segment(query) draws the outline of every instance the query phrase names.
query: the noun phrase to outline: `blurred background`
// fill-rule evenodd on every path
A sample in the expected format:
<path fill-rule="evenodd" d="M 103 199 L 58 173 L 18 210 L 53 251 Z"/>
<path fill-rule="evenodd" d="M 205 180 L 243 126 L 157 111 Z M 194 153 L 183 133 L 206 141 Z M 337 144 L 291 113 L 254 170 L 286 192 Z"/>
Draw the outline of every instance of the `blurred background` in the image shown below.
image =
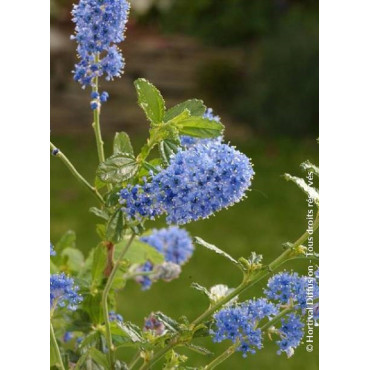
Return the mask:
<path fill-rule="evenodd" d="M 301 175 L 299 164 L 307 159 L 318 163 L 318 31 L 318 0 L 132 0 L 132 9 L 125 42 L 121 45 L 126 62 L 125 75 L 108 84 L 102 83 L 102 89 L 109 91 L 110 99 L 102 108 L 102 130 L 106 145 L 106 152 L 110 154 L 112 137 L 115 131 L 127 131 L 132 138 L 134 146 L 138 148 L 145 142 L 148 126 L 143 113 L 137 105 L 133 81 L 139 77 L 147 78 L 160 89 L 169 107 L 189 98 L 200 98 L 220 116 L 226 127 L 226 138 L 252 159 L 256 173 L 252 188 L 247 200 L 209 219 L 192 224 L 187 227 L 190 232 L 224 249 L 235 257 L 248 256 L 252 250 L 264 254 L 266 263 L 281 253 L 283 242 L 295 240 L 306 229 L 306 197 L 292 184 L 286 183 L 281 176 L 285 172 Z M 73 80 L 71 72 L 76 61 L 75 44 L 69 38 L 73 31 L 70 13 L 73 0 L 51 0 L 51 132 L 54 143 L 64 151 L 88 179 L 92 180 L 97 163 L 94 137 L 91 127 L 92 113 L 89 107 L 89 92 L 83 90 Z M 223 259 L 199 248 L 191 260 L 184 268 L 181 278 L 169 284 L 159 282 L 145 293 L 133 282 L 120 294 L 119 313 L 142 327 L 143 319 L 152 310 L 161 310 L 169 316 L 178 317 L 184 314 L 193 320 L 207 305 L 206 299 L 189 286 L 193 282 L 209 287 L 220 282 L 233 286 L 239 283 L 239 273 Z M 98 241 L 94 225 L 98 220 L 86 212 L 94 204 L 94 199 L 79 186 L 59 161 L 51 160 L 51 241 L 55 242 L 68 229 L 76 230 L 78 247 L 86 254 Z M 307 353 L 302 345 L 291 359 L 276 355 L 277 346 L 271 341 L 264 350 L 245 359 L 237 353 L 219 368 L 243 369 L 318 369 L 318 333 L 316 333 L 314 353 Z M 191 366 L 200 366 L 209 362 L 208 358 L 191 353 Z M 205 340 L 199 342 L 217 353 L 224 349 L 224 345 Z M 243 298 L 261 295 L 262 282 Z M 285 266 L 305 273 L 306 267 L 303 262 Z M 162 219 L 150 225 L 157 227 L 165 226 Z M 131 357 L 128 349 L 121 357 Z"/>

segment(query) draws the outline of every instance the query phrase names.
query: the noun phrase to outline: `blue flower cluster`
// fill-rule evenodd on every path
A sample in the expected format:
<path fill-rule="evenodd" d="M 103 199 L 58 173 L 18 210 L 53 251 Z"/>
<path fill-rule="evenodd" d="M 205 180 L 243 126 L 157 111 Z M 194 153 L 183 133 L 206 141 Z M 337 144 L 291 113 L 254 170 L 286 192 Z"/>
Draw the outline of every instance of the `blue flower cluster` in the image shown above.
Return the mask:
<path fill-rule="evenodd" d="M 121 201 L 124 211 L 133 218 L 147 217 L 151 218 L 163 213 L 167 214 L 167 223 L 180 225 L 193 221 L 206 218 L 218 211 L 240 201 L 251 184 L 254 173 L 251 162 L 246 156 L 229 145 L 215 141 L 204 144 L 200 142 L 184 150 L 180 150 L 172 157 L 168 167 L 153 177 L 151 183 L 147 183 L 142 187 L 137 185 L 132 188 L 121 190 Z"/>
<path fill-rule="evenodd" d="M 109 96 L 108 92 L 104 91 L 100 94 L 96 91 L 94 91 L 91 93 L 91 97 L 92 99 L 90 103 L 90 107 L 94 110 L 100 108 L 101 104 L 102 103 L 106 102 L 108 100 Z"/>
<path fill-rule="evenodd" d="M 194 248 L 191 237 L 187 231 L 175 226 L 171 226 L 173 227 L 159 229 L 159 230 L 154 229 L 150 235 L 141 237 L 141 240 L 155 248 L 159 252 L 164 255 L 166 261 L 175 263 L 181 265 L 188 261 L 193 254 Z"/>
<path fill-rule="evenodd" d="M 267 301 L 266 299 L 261 298 L 256 300 L 250 300 L 238 305 L 232 307 L 228 307 L 221 310 L 214 315 L 216 330 L 212 332 L 214 341 L 219 342 L 228 339 L 234 343 L 238 342 L 241 345 L 236 349 L 242 352 L 244 357 L 249 353 L 255 354 L 256 349 L 262 349 L 262 333 L 261 329 L 257 327 L 259 322 L 265 318 L 270 318 L 278 313 L 278 308 L 272 303 Z"/>
<path fill-rule="evenodd" d="M 65 331 L 63 338 L 63 342 L 67 343 L 72 340 L 74 336 L 72 332 L 68 331 L 66 333 Z"/>
<path fill-rule="evenodd" d="M 52 274 L 50 277 L 50 306 L 53 310 L 57 306 L 62 307 L 66 307 L 71 310 L 75 310 L 78 304 L 82 301 L 82 297 L 78 293 L 79 288 L 75 284 L 74 280 L 63 273 L 58 274 Z"/>
<path fill-rule="evenodd" d="M 188 261 L 192 256 L 194 249 L 191 237 L 186 230 L 174 226 L 167 228 L 163 228 L 158 230 L 154 229 L 150 235 L 142 237 L 141 240 L 155 248 L 158 251 L 163 254 L 166 262 L 162 265 L 154 267 L 152 263 L 148 261 L 143 265 L 138 268 L 137 272 L 148 272 L 153 271 L 153 276 L 139 276 L 136 280 L 142 285 L 142 289 L 145 290 L 149 289 L 153 281 L 160 279 L 167 281 L 169 281 L 177 277 L 181 271 L 179 267 Z"/>
<path fill-rule="evenodd" d="M 281 340 L 277 341 L 279 348 L 278 352 L 279 356 L 284 351 L 289 359 L 294 353 L 294 349 L 298 347 L 303 337 L 304 333 L 304 325 L 298 315 L 294 313 L 290 313 L 286 318 L 281 319 L 281 328 L 279 329 L 279 333 L 281 337 Z"/>
<path fill-rule="evenodd" d="M 301 319 L 306 315 L 306 310 L 308 307 L 306 300 L 307 296 L 311 301 L 310 306 L 318 297 L 318 270 L 314 274 L 314 278 L 303 276 L 293 273 L 283 272 L 275 275 L 269 279 L 265 293 L 268 299 L 275 300 L 276 304 L 264 298 L 256 300 L 250 300 L 244 303 L 228 307 L 222 309 L 214 315 L 215 324 L 217 329 L 212 333 L 214 341 L 219 342 L 228 339 L 234 343 L 238 342 L 240 345 L 237 349 L 242 352 L 245 357 L 248 352 L 255 353 L 255 349 L 260 349 L 262 346 L 262 333 L 258 326 L 259 322 L 266 317 L 271 319 L 279 313 L 279 309 L 283 309 L 289 305 L 293 304 L 293 312 L 288 313 L 280 321 L 279 329 L 272 327 L 271 333 L 279 334 L 279 340 L 276 342 L 279 347 L 278 354 L 285 352 L 289 359 L 294 353 L 294 351 L 300 344 L 304 334 L 304 324 Z M 318 303 L 312 307 L 314 321 L 318 319 L 319 307 Z"/>
<path fill-rule="evenodd" d="M 52 256 L 56 255 L 56 253 L 52 244 L 51 242 L 50 245 L 50 256 Z"/>
<path fill-rule="evenodd" d="M 140 220 L 145 217 L 153 219 L 162 213 L 160 209 L 156 207 L 155 202 L 155 191 L 153 185 L 144 179 L 145 182 L 143 186 L 139 185 L 131 186 L 130 185 L 120 191 L 120 198 L 119 202 L 123 205 L 122 209 L 129 218 L 137 220 Z"/>
<path fill-rule="evenodd" d="M 107 80 L 120 76 L 124 66 L 124 60 L 120 51 L 116 45 L 124 40 L 124 35 L 130 7 L 128 0 L 80 0 L 78 4 L 73 7 L 72 14 L 75 25 L 75 35 L 71 36 L 78 43 L 77 50 L 80 59 L 79 63 L 75 65 L 74 75 L 74 79 L 80 83 L 84 87 L 89 85 L 93 85 L 95 77 L 99 77 L 105 75 Z"/>
<path fill-rule="evenodd" d="M 220 117 L 218 115 L 214 115 L 213 113 L 213 109 L 211 108 L 207 108 L 206 112 L 204 113 L 203 118 L 205 118 L 213 121 L 220 122 Z"/>
<path fill-rule="evenodd" d="M 118 314 L 113 311 L 110 311 L 109 314 L 109 321 L 114 322 L 114 321 L 122 323 L 123 322 L 123 318 L 122 315 Z"/>
<path fill-rule="evenodd" d="M 295 304 L 304 311 L 307 307 L 307 297 L 311 297 L 313 301 L 319 297 L 319 287 L 316 279 L 311 278 L 304 276 L 300 276 L 296 273 L 282 272 L 271 277 L 267 283 L 267 287 L 264 292 L 269 300 L 277 301 L 281 306 L 292 302 Z"/>
<path fill-rule="evenodd" d="M 144 326 L 143 330 L 147 332 L 151 332 L 157 336 L 163 335 L 165 332 L 165 326 L 163 322 L 158 319 L 154 313 L 150 313 L 149 317 L 145 318 Z"/>
<path fill-rule="evenodd" d="M 216 142 L 204 144 L 198 143 L 186 150 L 180 150 L 171 160 L 170 164 L 166 169 L 155 176 L 152 181 L 156 190 L 157 205 L 167 214 L 167 224 L 183 224 L 200 219 L 206 218 L 212 214 L 241 200 L 250 185 L 254 173 L 251 163 L 247 157 L 229 145 Z"/>

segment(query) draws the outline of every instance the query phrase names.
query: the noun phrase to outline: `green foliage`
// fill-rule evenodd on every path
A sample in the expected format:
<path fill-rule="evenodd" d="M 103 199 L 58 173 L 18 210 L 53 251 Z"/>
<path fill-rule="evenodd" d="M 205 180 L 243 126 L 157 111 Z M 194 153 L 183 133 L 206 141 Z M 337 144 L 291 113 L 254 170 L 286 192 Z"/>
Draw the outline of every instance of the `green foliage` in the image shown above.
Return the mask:
<path fill-rule="evenodd" d="M 132 264 L 142 264 L 146 262 L 146 261 L 150 261 L 154 264 L 161 264 L 164 260 L 164 256 L 154 248 L 148 244 L 143 242 L 136 238 L 132 243 L 130 249 L 126 253 L 124 258 Z M 118 257 L 122 250 L 126 245 L 127 241 L 123 239 L 123 241 L 115 245 L 115 256 Z"/>
<path fill-rule="evenodd" d="M 159 149 L 161 157 L 164 163 L 168 165 L 170 161 L 171 156 L 175 154 L 178 151 L 179 143 L 178 141 L 166 139 L 166 140 L 161 141 L 160 146 L 159 144 Z"/>
<path fill-rule="evenodd" d="M 102 182 L 114 184 L 121 183 L 132 178 L 137 172 L 139 168 L 134 156 L 131 154 L 118 152 L 110 157 L 104 162 L 100 164 L 97 170 L 97 175 Z"/>
<path fill-rule="evenodd" d="M 147 118 L 150 122 L 154 124 L 160 124 L 163 120 L 165 109 L 165 103 L 163 98 L 158 89 L 152 84 L 146 80 L 141 78 L 135 81 L 134 83 L 138 97 L 138 103 L 145 113 Z"/>
<path fill-rule="evenodd" d="M 206 110 L 206 106 L 204 105 L 203 101 L 196 99 L 190 99 L 171 108 L 167 110 L 164 116 L 164 122 L 167 122 L 178 116 L 183 112 L 188 109 L 190 115 L 193 116 L 203 116 Z"/>
<path fill-rule="evenodd" d="M 196 243 L 224 257 L 233 263 L 239 266 L 239 263 L 231 256 L 227 253 L 215 246 L 209 243 L 208 243 L 199 237 L 195 237 L 194 239 Z"/>
<path fill-rule="evenodd" d="M 119 153 L 124 153 L 132 155 L 134 155 L 134 153 L 130 139 L 127 133 L 123 132 L 118 132 L 120 133 L 116 133 L 113 142 L 113 152 L 114 154 Z"/>
<path fill-rule="evenodd" d="M 106 233 L 106 239 L 114 243 L 116 243 L 122 240 L 124 233 L 124 219 L 122 210 L 119 207 L 113 214 L 109 219 L 107 224 Z"/>

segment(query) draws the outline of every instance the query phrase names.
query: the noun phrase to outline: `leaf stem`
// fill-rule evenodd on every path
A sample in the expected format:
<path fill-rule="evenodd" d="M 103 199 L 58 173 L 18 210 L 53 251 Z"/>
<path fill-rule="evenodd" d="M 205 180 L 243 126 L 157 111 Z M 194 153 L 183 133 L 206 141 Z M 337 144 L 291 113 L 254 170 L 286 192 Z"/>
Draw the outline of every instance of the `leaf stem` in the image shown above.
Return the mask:
<path fill-rule="evenodd" d="M 97 109 L 94 109 L 93 114 L 93 121 L 92 126 L 94 130 L 96 140 L 99 163 L 104 162 L 105 160 L 104 147 L 104 143 L 102 139 L 100 124 L 100 104 Z M 92 91 L 96 93 L 98 93 L 98 83 L 99 79 L 100 78 L 96 77 L 94 79 L 94 83 L 92 87 Z M 98 63 L 99 61 L 99 54 L 95 54 L 95 62 Z"/>
<path fill-rule="evenodd" d="M 138 351 L 137 351 L 132 359 L 129 364 L 128 367 L 129 370 L 133 369 L 133 368 L 139 360 L 140 358 L 141 351 L 140 347 Z"/>
<path fill-rule="evenodd" d="M 52 154 L 60 159 L 66 166 L 78 181 L 88 189 L 103 205 L 104 201 L 101 195 L 96 188 L 91 185 L 77 170 L 63 152 L 58 149 L 51 141 L 50 143 L 50 148 L 52 152 Z"/>
<path fill-rule="evenodd" d="M 233 354 L 234 354 L 239 345 L 239 341 L 238 341 L 226 349 L 223 353 L 214 359 L 214 360 L 204 367 L 204 370 L 210 370 L 215 368 L 216 367 L 228 358 Z"/>
<path fill-rule="evenodd" d="M 108 306 L 108 296 L 115 276 L 118 271 L 120 263 L 131 245 L 136 235 L 133 233 L 127 243 L 125 247 L 120 254 L 110 274 L 104 289 L 102 296 L 102 300 L 103 312 L 106 330 L 106 338 L 108 346 L 109 354 L 108 352 L 109 358 L 109 362 L 112 369 L 114 365 L 114 348 L 112 340 L 111 332 L 110 328 Z"/>
<path fill-rule="evenodd" d="M 50 324 L 50 331 L 51 347 L 51 351 L 52 349 L 55 353 L 57 358 L 58 363 L 55 366 L 62 370 L 66 370 L 65 369 L 62 359 L 58 344 L 57 343 L 53 327 L 51 321 Z"/>

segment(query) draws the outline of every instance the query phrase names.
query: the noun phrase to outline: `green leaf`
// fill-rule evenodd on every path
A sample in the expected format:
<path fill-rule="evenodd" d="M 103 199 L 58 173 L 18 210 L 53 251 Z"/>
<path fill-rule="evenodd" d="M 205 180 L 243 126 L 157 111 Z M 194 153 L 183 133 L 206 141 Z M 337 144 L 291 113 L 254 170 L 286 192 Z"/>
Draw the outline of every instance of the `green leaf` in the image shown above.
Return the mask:
<path fill-rule="evenodd" d="M 96 231 L 98 235 L 101 238 L 99 239 L 105 240 L 106 228 L 105 224 L 97 224 L 96 227 Z"/>
<path fill-rule="evenodd" d="M 202 239 L 198 237 L 195 237 L 195 242 L 200 245 L 222 256 L 226 258 L 235 264 L 239 266 L 239 263 L 232 257 L 228 254 L 217 247 L 213 245 L 208 243 Z"/>
<path fill-rule="evenodd" d="M 319 167 L 318 167 L 307 160 L 301 164 L 301 168 L 305 171 L 312 171 L 315 175 L 319 176 Z"/>
<path fill-rule="evenodd" d="M 164 262 L 164 256 L 153 247 L 148 244 L 143 242 L 138 239 L 134 239 L 134 240 L 125 255 L 124 258 L 133 264 L 142 264 L 150 260 L 153 264 L 160 264 Z M 127 243 L 127 239 L 115 245 L 115 257 L 117 258 L 120 253 Z"/>
<path fill-rule="evenodd" d="M 81 342 L 78 347 L 81 349 L 84 348 L 88 348 L 96 346 L 100 339 L 100 335 L 99 332 L 95 331 L 88 333 Z"/>
<path fill-rule="evenodd" d="M 105 354 L 104 354 L 95 348 L 93 347 L 89 350 L 91 358 L 99 365 L 100 365 L 105 369 L 109 369 L 109 365 L 108 360 Z"/>
<path fill-rule="evenodd" d="M 92 281 L 92 285 L 99 284 L 103 277 L 104 277 L 103 273 L 105 268 L 107 264 L 107 250 L 106 246 L 102 243 L 101 243 L 94 249 L 92 267 L 91 271 Z"/>
<path fill-rule="evenodd" d="M 64 249 L 68 247 L 73 248 L 77 247 L 76 246 L 76 235 L 74 231 L 70 230 L 68 230 L 55 245 L 55 248 L 54 248 L 57 253 L 57 254 L 61 252 Z"/>
<path fill-rule="evenodd" d="M 108 193 L 104 195 L 105 202 L 107 207 L 113 207 L 117 205 L 120 197 L 119 192 L 122 188 L 121 186 L 116 186 Z"/>
<path fill-rule="evenodd" d="M 169 121 L 180 114 L 181 113 L 186 109 L 189 111 L 191 116 L 203 116 L 206 110 L 206 106 L 203 103 L 203 101 L 195 99 L 191 99 L 177 105 L 171 108 L 165 113 L 164 118 L 164 122 L 168 122 Z"/>
<path fill-rule="evenodd" d="M 111 334 L 114 341 L 115 345 L 120 346 L 135 346 L 139 343 L 143 341 L 142 337 L 140 333 L 140 329 L 134 325 L 128 322 L 124 323 L 115 321 L 110 323 Z"/>
<path fill-rule="evenodd" d="M 171 156 L 175 154 L 176 154 L 179 149 L 179 145 L 176 141 L 167 139 L 162 141 L 161 141 L 159 145 L 159 149 L 162 160 L 168 165 L 170 161 Z"/>
<path fill-rule="evenodd" d="M 121 209 L 117 209 L 114 213 L 110 218 L 107 225 L 106 234 L 106 238 L 110 241 L 114 243 L 117 243 L 122 240 L 124 231 L 124 220 L 123 213 Z"/>
<path fill-rule="evenodd" d="M 176 127 L 178 127 L 179 131 L 182 135 L 185 135 L 202 138 L 218 137 L 222 134 L 224 127 L 221 123 L 201 117 L 196 117 L 192 116 L 178 123 L 177 123 Z"/>
<path fill-rule="evenodd" d="M 138 102 L 140 106 L 144 111 L 147 117 L 152 123 L 157 124 L 161 123 L 163 120 L 165 108 L 165 103 L 163 98 L 161 94 L 157 88 L 152 84 L 146 80 L 141 78 L 134 82 L 138 98 Z"/>
<path fill-rule="evenodd" d="M 103 180 L 102 182 L 98 176 L 95 176 L 95 180 L 94 184 L 96 189 L 98 190 L 104 187 L 105 185 L 106 187 L 106 183 L 103 182 Z"/>
<path fill-rule="evenodd" d="M 82 366 L 85 362 L 89 356 L 89 352 L 88 351 L 84 353 L 83 353 L 79 359 L 78 360 L 74 368 L 74 370 L 81 370 L 83 369 Z"/>
<path fill-rule="evenodd" d="M 211 296 L 211 295 L 207 288 L 206 288 L 195 282 L 194 281 L 191 285 L 191 287 L 201 292 L 207 296 L 209 299 Z"/>
<path fill-rule="evenodd" d="M 133 155 L 121 153 L 116 153 L 110 157 L 104 162 L 98 165 L 97 174 L 101 181 L 108 183 L 121 183 L 133 177 L 137 173 L 138 169 L 138 165 Z"/>
<path fill-rule="evenodd" d="M 156 168 L 160 165 L 161 161 L 158 157 L 158 161 L 154 162 L 148 162 L 144 161 L 143 166 L 148 172 L 151 171 L 155 174 L 159 173 L 160 171 L 160 169 Z"/>
<path fill-rule="evenodd" d="M 67 247 L 69 248 L 65 248 L 62 252 L 61 255 L 67 259 L 66 263 L 70 270 L 77 272 L 81 271 L 84 265 L 84 256 L 81 251 L 75 248 L 73 248 Z"/>
<path fill-rule="evenodd" d="M 304 179 L 293 176 L 289 174 L 285 174 L 284 176 L 287 181 L 289 181 L 293 182 L 305 193 L 311 198 L 312 198 L 314 202 L 318 207 L 319 205 L 319 194 L 318 190 L 313 187 L 309 186 L 305 181 Z"/>
<path fill-rule="evenodd" d="M 168 330 L 172 331 L 173 332 L 178 332 L 181 330 L 180 325 L 177 321 L 169 317 L 161 312 L 155 312 L 154 314 L 158 320 L 162 322 Z"/>
<path fill-rule="evenodd" d="M 103 220 L 108 220 L 109 218 L 109 217 L 108 213 L 100 209 L 95 207 L 91 207 L 88 211 L 94 214 L 98 217 L 105 219 Z"/>
<path fill-rule="evenodd" d="M 123 132 L 118 132 L 120 133 L 116 133 L 114 138 L 113 145 L 113 153 L 125 153 L 129 154 L 134 155 L 133 147 L 132 147 L 130 139 L 127 133 Z"/>
<path fill-rule="evenodd" d="M 103 322 L 103 314 L 101 302 L 102 300 L 102 293 L 98 293 L 93 295 L 91 294 L 87 294 L 85 295 L 80 307 L 88 314 L 92 323 L 92 324 L 99 325 Z"/>
<path fill-rule="evenodd" d="M 143 337 L 142 337 L 140 328 L 131 322 L 126 321 L 122 323 L 120 323 L 116 322 L 111 324 L 112 334 L 124 336 L 129 337 L 130 341 L 134 343 L 143 342 Z"/>
<path fill-rule="evenodd" d="M 166 126 L 175 125 L 175 126 L 187 119 L 189 119 L 191 116 L 190 111 L 187 109 L 186 109 L 180 113 L 176 116 L 171 119 L 167 124 L 166 122 Z"/>

